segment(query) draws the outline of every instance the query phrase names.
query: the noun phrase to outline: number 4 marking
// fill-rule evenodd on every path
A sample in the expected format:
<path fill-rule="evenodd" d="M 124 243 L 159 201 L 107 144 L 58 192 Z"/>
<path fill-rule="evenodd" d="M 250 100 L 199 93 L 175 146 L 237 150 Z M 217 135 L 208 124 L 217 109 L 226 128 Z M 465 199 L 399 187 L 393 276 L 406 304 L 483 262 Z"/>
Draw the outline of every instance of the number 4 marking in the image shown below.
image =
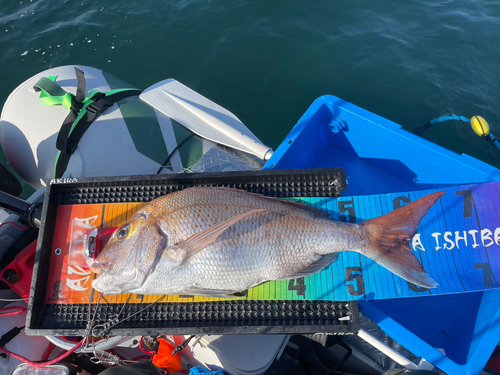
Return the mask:
<path fill-rule="evenodd" d="M 289 281 L 288 290 L 292 291 L 295 290 L 298 296 L 303 296 L 305 299 L 305 292 L 307 288 L 304 281 L 304 278 L 300 278 L 298 279 L 290 279 Z"/>

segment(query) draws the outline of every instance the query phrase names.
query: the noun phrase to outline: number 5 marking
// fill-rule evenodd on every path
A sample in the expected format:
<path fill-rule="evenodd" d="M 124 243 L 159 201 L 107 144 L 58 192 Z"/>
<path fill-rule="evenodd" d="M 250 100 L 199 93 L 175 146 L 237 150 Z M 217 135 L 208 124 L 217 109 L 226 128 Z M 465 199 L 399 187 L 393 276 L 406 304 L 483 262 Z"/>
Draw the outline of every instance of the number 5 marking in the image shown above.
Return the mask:
<path fill-rule="evenodd" d="M 351 200 L 341 201 L 339 201 L 339 213 L 346 213 L 346 215 L 340 216 L 339 221 L 344 222 L 356 223 L 356 215 L 354 207 L 354 203 L 352 199 Z"/>
<path fill-rule="evenodd" d="M 354 284 L 346 284 L 347 291 L 350 295 L 357 296 L 363 295 L 365 292 L 364 278 L 363 280 L 362 270 L 360 266 L 356 267 L 346 267 L 346 281 L 349 282 L 354 281 L 356 285 L 356 289 Z M 358 272 L 360 273 L 353 273 Z"/>

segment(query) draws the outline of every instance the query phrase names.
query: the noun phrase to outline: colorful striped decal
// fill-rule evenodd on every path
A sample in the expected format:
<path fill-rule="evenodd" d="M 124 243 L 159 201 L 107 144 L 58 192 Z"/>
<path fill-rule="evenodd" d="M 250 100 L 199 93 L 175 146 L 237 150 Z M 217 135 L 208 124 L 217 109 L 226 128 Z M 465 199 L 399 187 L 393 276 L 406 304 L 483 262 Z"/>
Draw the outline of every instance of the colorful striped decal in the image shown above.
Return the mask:
<path fill-rule="evenodd" d="M 421 288 L 411 284 L 358 253 L 347 251 L 341 253 L 338 260 L 319 273 L 302 279 L 267 282 L 244 292 L 238 299 L 259 300 L 350 300 L 362 298 L 380 299 L 456 293 L 490 289 L 500 287 L 500 182 L 438 189 L 447 192 L 429 211 L 422 221 L 412 243 L 413 252 L 423 267 L 440 286 L 432 289 Z M 62 249 L 62 255 L 53 258 L 51 265 L 51 275 L 47 289 L 47 303 L 87 303 L 90 293 L 90 281 L 93 277 L 90 271 L 80 270 L 83 282 L 70 281 L 79 272 L 68 272 L 67 255 L 71 220 L 76 217 L 81 218 L 97 216 L 93 225 L 104 227 L 115 227 L 138 209 L 142 204 L 88 205 L 60 206 L 53 246 Z M 328 198 L 303 198 L 295 200 L 325 211 L 333 219 L 345 222 L 356 223 L 382 215 L 437 190 L 354 197 Z M 164 301 L 183 302 L 218 300 L 204 297 L 178 296 L 169 296 Z M 161 296 L 134 296 L 131 302 L 154 301 Z M 123 300 L 124 296 L 108 296 L 105 300 L 109 303 L 118 303 Z M 56 284 L 69 286 L 56 296 Z M 78 285 L 81 291 L 72 290 L 71 285 Z M 92 300 L 96 303 L 97 297 L 93 296 Z"/>

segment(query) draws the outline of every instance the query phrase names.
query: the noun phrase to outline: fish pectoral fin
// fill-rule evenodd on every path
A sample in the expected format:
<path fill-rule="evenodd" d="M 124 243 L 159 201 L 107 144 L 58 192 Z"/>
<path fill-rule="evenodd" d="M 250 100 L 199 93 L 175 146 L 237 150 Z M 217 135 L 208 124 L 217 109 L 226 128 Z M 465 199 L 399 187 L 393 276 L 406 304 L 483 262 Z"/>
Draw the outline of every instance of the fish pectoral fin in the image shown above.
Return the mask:
<path fill-rule="evenodd" d="M 338 253 L 332 253 L 330 254 L 324 255 L 304 269 L 297 273 L 277 280 L 284 280 L 302 278 L 321 271 L 334 262 L 338 259 Z"/>
<path fill-rule="evenodd" d="M 255 209 L 250 211 L 233 217 L 229 219 L 214 225 L 202 231 L 197 233 L 175 245 L 176 247 L 181 248 L 187 253 L 184 262 L 211 244 L 228 228 L 244 218 L 256 212 L 265 211 L 265 209 Z"/>
<path fill-rule="evenodd" d="M 169 263 L 172 268 L 176 268 L 180 266 L 186 261 L 187 255 L 186 250 L 182 248 L 177 245 L 174 245 L 164 250 L 162 257 Z"/>

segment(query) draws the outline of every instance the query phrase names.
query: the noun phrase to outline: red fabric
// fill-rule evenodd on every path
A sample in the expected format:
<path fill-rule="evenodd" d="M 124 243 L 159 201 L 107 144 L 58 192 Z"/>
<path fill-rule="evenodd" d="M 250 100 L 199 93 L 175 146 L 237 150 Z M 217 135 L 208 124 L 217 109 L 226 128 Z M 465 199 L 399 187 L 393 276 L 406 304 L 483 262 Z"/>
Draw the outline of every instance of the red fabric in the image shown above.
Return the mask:
<path fill-rule="evenodd" d="M 165 339 L 158 339 L 159 344 L 158 353 L 153 356 L 152 361 L 157 367 L 166 368 L 170 373 L 174 373 L 178 372 L 182 370 L 181 357 L 179 352 L 172 356 L 172 351 L 176 348 L 169 343 Z"/>

